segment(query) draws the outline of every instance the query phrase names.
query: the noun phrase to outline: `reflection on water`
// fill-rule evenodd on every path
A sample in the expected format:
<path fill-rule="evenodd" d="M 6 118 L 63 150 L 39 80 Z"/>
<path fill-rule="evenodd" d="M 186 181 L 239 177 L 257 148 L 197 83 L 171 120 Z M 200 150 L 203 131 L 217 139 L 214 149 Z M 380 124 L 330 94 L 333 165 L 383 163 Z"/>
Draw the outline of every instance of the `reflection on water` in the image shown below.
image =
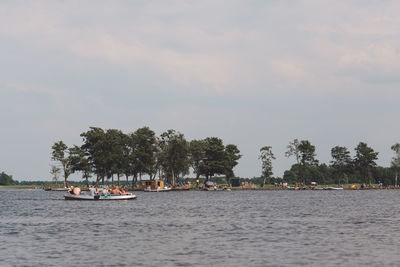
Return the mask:
<path fill-rule="evenodd" d="M 0 190 L 0 265 L 56 266 L 110 265 L 117 266 L 131 265 L 142 266 L 185 266 L 189 265 L 204 266 L 260 266 L 315 265 L 319 266 L 390 265 L 397 266 L 400 259 L 397 243 L 400 239 L 399 208 L 400 191 L 274 191 L 188 192 L 150 193 L 136 192 L 138 199 L 133 201 L 85 202 L 63 200 L 63 192 L 47 192 L 39 190 Z"/>

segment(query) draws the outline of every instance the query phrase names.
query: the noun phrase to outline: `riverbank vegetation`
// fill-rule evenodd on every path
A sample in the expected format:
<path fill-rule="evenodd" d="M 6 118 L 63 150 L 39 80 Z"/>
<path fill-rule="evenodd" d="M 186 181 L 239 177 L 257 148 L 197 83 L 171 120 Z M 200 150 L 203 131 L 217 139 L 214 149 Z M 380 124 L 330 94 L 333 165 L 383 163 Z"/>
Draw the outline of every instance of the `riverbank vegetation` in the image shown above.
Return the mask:
<path fill-rule="evenodd" d="M 160 178 L 170 185 L 174 185 L 192 170 L 197 178 L 204 177 L 208 180 L 216 174 L 223 175 L 229 183 L 230 178 L 234 176 L 233 168 L 237 165 L 241 155 L 236 145 L 232 144 L 224 145 L 222 139 L 215 137 L 210 137 L 200 140 L 187 141 L 183 134 L 170 129 L 158 136 L 148 127 L 142 127 L 131 133 L 126 134 L 119 130 L 115 129 L 104 130 L 97 127 L 91 127 L 88 131 L 81 134 L 83 141 L 82 145 L 75 145 L 69 148 L 61 141 L 55 143 L 52 147 L 52 160 L 58 163 L 59 167 L 50 169 L 55 181 L 62 170 L 65 184 L 70 174 L 77 172 L 81 173 L 88 185 L 90 177 L 94 177 L 96 183 L 104 184 L 105 180 L 120 184 L 121 179 L 126 179 L 126 183 L 131 183 L 134 187 L 145 176 L 150 179 Z"/>
<path fill-rule="evenodd" d="M 214 177 L 222 177 L 224 184 L 231 186 L 231 179 L 235 178 L 234 169 L 241 157 L 239 148 L 233 144 L 224 144 L 222 139 L 215 137 L 209 137 L 199 140 L 187 140 L 183 134 L 174 130 L 169 130 L 158 136 L 149 127 L 142 127 L 131 133 L 125 133 L 116 129 L 104 129 L 96 127 L 91 127 L 88 131 L 81 133 L 82 144 L 69 147 L 61 140 L 53 144 L 51 158 L 56 164 L 52 165 L 50 173 L 56 183 L 61 173 L 66 184 L 70 174 L 79 172 L 87 185 L 91 182 L 104 184 L 106 181 L 120 184 L 122 180 L 127 184 L 134 186 L 140 184 L 141 179 L 163 179 L 167 184 L 174 185 L 187 179 L 183 178 L 191 173 L 194 181 L 201 179 L 208 180 Z M 377 166 L 378 153 L 362 141 L 354 148 L 355 156 L 351 158 L 349 148 L 342 146 L 336 146 L 331 149 L 332 160 L 328 163 L 320 163 L 315 152 L 315 146 L 308 140 L 301 140 L 295 139 L 288 144 L 285 156 L 294 159 L 293 165 L 285 171 L 283 177 L 273 177 L 273 161 L 275 157 L 270 146 L 263 146 L 260 150 L 261 171 L 260 176 L 249 179 L 240 178 L 244 181 L 250 180 L 254 185 L 263 186 L 285 182 L 291 184 L 309 184 L 314 181 L 320 184 L 373 184 L 396 185 L 400 166 L 400 144 L 396 144 L 391 147 L 395 154 L 390 167 Z"/>

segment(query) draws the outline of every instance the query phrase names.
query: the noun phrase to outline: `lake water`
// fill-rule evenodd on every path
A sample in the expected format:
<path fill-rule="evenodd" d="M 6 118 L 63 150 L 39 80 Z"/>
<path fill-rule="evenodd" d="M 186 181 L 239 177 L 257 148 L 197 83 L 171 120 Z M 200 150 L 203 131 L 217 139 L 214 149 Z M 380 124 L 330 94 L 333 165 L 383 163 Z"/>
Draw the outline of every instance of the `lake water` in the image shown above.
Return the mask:
<path fill-rule="evenodd" d="M 40 190 L 0 190 L 0 266 L 7 266 L 126 266 L 287 266 L 291 265 L 322 266 L 358 266 L 362 265 L 377 266 L 398 266 L 400 259 L 400 190 L 380 191 L 252 191 L 208 192 L 198 191 L 155 193 L 136 192 L 137 200 L 125 201 L 95 202 L 65 201 L 62 192 L 48 192 Z"/>

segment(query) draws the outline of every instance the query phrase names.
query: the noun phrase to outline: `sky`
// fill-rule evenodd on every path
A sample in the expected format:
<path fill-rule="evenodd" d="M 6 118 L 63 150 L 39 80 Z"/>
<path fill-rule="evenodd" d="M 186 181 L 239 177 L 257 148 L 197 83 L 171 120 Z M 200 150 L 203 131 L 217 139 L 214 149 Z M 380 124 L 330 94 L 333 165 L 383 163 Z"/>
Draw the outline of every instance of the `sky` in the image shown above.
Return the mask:
<path fill-rule="evenodd" d="M 93 126 L 109 129 L 116 128 L 128 133 L 146 125 L 159 134 L 171 128 L 183 133 L 188 140 L 215 136 L 221 138 L 225 144 L 236 144 L 243 155 L 234 171 L 239 177 L 260 176 L 262 163 L 258 160 L 260 147 L 271 146 L 276 159 L 273 163 L 274 176 L 281 176 L 295 161 L 284 156 L 288 143 L 294 139 L 308 140 L 315 146 L 318 161 L 328 164 L 331 159 L 330 151 L 335 145 L 345 146 L 354 154 L 354 148 L 362 140 L 379 153 L 378 165 L 389 166 L 393 153 L 389 147 L 400 140 L 399 105 L 400 91 L 400 2 L 385 0 L 321 0 L 173 1 L 0 1 L 0 170 L 12 175 L 15 180 L 50 180 L 51 146 L 60 139 L 70 146 L 83 143 L 80 134 Z"/>

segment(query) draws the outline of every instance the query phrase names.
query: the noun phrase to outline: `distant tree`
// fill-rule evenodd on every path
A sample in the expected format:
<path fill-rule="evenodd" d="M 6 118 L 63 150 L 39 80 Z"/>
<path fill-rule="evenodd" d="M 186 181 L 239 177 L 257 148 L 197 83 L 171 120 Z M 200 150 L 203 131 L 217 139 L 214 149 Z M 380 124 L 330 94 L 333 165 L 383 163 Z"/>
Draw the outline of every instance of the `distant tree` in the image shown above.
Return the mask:
<path fill-rule="evenodd" d="M 67 180 L 69 175 L 70 175 L 70 170 L 68 164 L 68 158 L 66 154 L 67 152 L 68 147 L 62 142 L 64 141 L 58 141 L 60 142 L 55 142 L 53 146 L 52 147 L 52 160 L 60 162 L 62 166 L 64 177 L 64 183 L 67 184 Z"/>
<path fill-rule="evenodd" d="M 340 184 L 345 175 L 349 172 L 352 161 L 350 154 L 350 153 L 346 147 L 336 146 L 331 149 L 331 157 L 332 155 L 331 165 L 334 169 L 338 179 L 338 184 Z"/>
<path fill-rule="evenodd" d="M 238 165 L 238 160 L 241 158 L 240 151 L 235 144 L 227 144 L 225 148 L 225 153 L 226 157 L 225 162 L 225 169 L 224 173 L 226 178 L 226 180 L 229 186 L 231 185 L 230 180 L 234 177 L 234 173 L 233 168 Z"/>
<path fill-rule="evenodd" d="M 104 178 L 107 174 L 109 172 L 108 168 L 109 146 L 107 141 L 105 132 L 103 129 L 96 127 L 90 127 L 90 130 L 81 134 L 81 136 L 83 139 L 83 144 L 81 147 L 85 153 L 89 162 L 92 171 L 97 175 L 96 183 L 97 185 L 101 179 L 103 185 L 104 183 Z"/>
<path fill-rule="evenodd" d="M 262 162 L 262 175 L 261 175 L 263 178 L 263 187 L 265 187 L 266 181 L 269 177 L 270 178 L 273 173 L 272 170 L 272 160 L 275 160 L 274 154 L 273 154 L 271 146 L 265 146 L 260 149 L 260 154 L 259 158 Z"/>
<path fill-rule="evenodd" d="M 74 172 L 78 171 L 82 172 L 82 178 L 84 178 L 86 182 L 86 185 L 89 186 L 89 179 L 91 176 L 91 166 L 87 157 L 85 154 L 85 152 L 82 148 L 75 145 L 75 146 L 69 148 L 69 159 L 68 157 L 71 173 L 76 173 Z"/>
<path fill-rule="evenodd" d="M 1 172 L 0 175 L 0 185 L 12 185 L 16 182 L 14 182 L 11 175 L 7 175 L 5 172 Z"/>
<path fill-rule="evenodd" d="M 131 137 L 133 146 L 134 158 L 135 156 L 133 167 L 133 174 L 135 175 L 139 174 L 141 180 L 142 174 L 148 174 L 152 178 L 155 172 L 156 157 L 157 147 L 157 140 L 154 132 L 148 127 L 143 127 L 136 130 Z"/>
<path fill-rule="evenodd" d="M 315 146 L 314 146 L 307 140 L 302 140 L 299 145 L 298 148 L 298 149 L 300 152 L 300 161 L 302 165 L 316 165 L 318 164 L 318 160 L 314 158 L 316 157 L 315 150 Z"/>
<path fill-rule="evenodd" d="M 205 147 L 205 156 L 201 170 L 203 175 L 205 176 L 207 181 L 216 174 L 223 174 L 225 169 L 225 163 L 224 165 L 225 155 L 225 148 L 221 139 L 216 137 L 208 137 L 204 139 Z"/>
<path fill-rule="evenodd" d="M 289 158 L 289 157 L 294 156 L 296 160 L 297 164 L 300 164 L 301 156 L 301 152 L 299 148 L 300 144 L 300 143 L 298 139 L 294 139 L 291 143 L 290 141 L 289 144 L 287 147 L 288 150 L 285 152 L 285 156 Z"/>
<path fill-rule="evenodd" d="M 107 177 L 112 179 L 112 184 L 114 184 L 114 174 L 117 174 L 118 184 L 120 184 L 120 176 L 124 170 L 124 165 L 123 152 L 125 144 L 125 135 L 120 130 L 114 129 L 108 129 L 105 134 L 106 138 L 107 148 L 108 153 L 107 154 L 108 156 L 106 160 L 107 164 L 107 171 L 108 169 Z"/>
<path fill-rule="evenodd" d="M 391 149 L 395 152 L 395 156 L 392 159 L 391 165 L 394 170 L 395 170 L 396 174 L 395 185 L 397 185 L 397 181 L 398 175 L 400 171 L 400 143 L 397 143 L 393 145 L 392 144 Z"/>
<path fill-rule="evenodd" d="M 202 173 L 203 173 L 202 168 L 204 168 L 205 152 L 206 145 L 204 140 L 192 140 L 189 144 L 190 163 L 193 170 L 196 175 L 196 179 L 197 181 Z"/>
<path fill-rule="evenodd" d="M 50 174 L 52 175 L 52 179 L 57 185 L 58 181 L 60 174 L 61 169 L 59 168 L 55 165 L 51 165 Z"/>
<path fill-rule="evenodd" d="M 180 175 L 184 175 L 189 173 L 189 167 L 190 163 L 189 154 L 189 144 L 186 140 L 183 134 L 179 133 L 174 130 L 169 130 L 161 134 L 160 139 L 160 153 L 159 157 L 164 174 L 167 178 L 167 180 L 170 184 L 175 185 L 177 179 Z"/>
<path fill-rule="evenodd" d="M 315 147 L 308 140 L 304 140 L 300 141 L 298 139 L 294 139 L 287 147 L 288 149 L 284 156 L 289 157 L 294 156 L 296 159 L 297 167 L 292 169 L 297 175 L 301 177 L 303 184 L 305 181 L 304 175 L 306 171 L 307 166 L 314 165 L 318 165 L 318 160 L 315 159 L 316 156 L 315 151 Z"/>
<path fill-rule="evenodd" d="M 356 153 L 355 160 L 354 159 L 355 164 L 360 172 L 362 176 L 363 182 L 366 183 L 371 184 L 373 167 L 376 167 L 376 162 L 375 162 L 378 158 L 378 152 L 376 152 L 365 143 L 364 142 L 360 142 L 355 149 Z"/>

